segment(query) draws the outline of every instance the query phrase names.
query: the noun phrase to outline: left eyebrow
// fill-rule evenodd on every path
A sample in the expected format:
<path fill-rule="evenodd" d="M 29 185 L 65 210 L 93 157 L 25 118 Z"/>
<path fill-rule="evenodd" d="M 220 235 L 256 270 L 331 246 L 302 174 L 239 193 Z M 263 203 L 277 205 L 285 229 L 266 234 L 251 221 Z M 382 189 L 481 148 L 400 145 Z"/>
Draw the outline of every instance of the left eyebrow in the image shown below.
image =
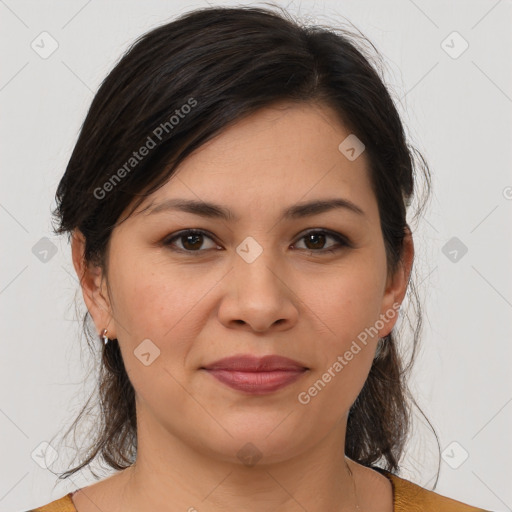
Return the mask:
<path fill-rule="evenodd" d="M 207 218 L 217 218 L 229 221 L 236 221 L 240 219 L 228 209 L 220 205 L 209 202 L 184 199 L 168 199 L 153 207 L 148 213 L 148 215 L 171 211 L 181 211 L 193 214 Z M 296 204 L 287 208 L 282 212 L 281 219 L 297 219 L 317 215 L 335 209 L 343 209 L 365 217 L 364 211 L 354 203 L 344 198 L 335 198 L 333 199 L 317 200 L 309 202 Z"/>

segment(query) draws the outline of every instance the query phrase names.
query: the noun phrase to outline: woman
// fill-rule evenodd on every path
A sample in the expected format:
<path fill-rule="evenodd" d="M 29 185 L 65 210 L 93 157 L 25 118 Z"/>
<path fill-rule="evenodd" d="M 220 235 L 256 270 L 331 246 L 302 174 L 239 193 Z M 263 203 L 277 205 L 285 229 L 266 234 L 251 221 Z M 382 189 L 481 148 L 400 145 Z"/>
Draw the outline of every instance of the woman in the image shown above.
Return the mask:
<path fill-rule="evenodd" d="M 389 512 L 411 510 L 462 511 L 481 510 L 423 488 L 397 475 L 410 420 L 404 364 L 397 349 L 395 333 L 400 307 L 409 288 L 414 255 L 413 238 L 405 217 L 414 192 L 415 163 L 398 114 L 386 87 L 361 50 L 341 31 L 302 27 L 285 13 L 253 8 L 210 8 L 192 12 L 143 36 L 116 65 L 96 94 L 57 192 L 57 233 L 70 233 L 73 263 L 103 351 L 99 387 L 103 421 L 83 463 L 62 475 L 68 477 L 100 456 L 117 473 L 35 510 L 81 512 L 280 510 Z M 428 185 L 428 166 L 419 156 Z M 411 345 L 418 342 L 419 321 Z"/>

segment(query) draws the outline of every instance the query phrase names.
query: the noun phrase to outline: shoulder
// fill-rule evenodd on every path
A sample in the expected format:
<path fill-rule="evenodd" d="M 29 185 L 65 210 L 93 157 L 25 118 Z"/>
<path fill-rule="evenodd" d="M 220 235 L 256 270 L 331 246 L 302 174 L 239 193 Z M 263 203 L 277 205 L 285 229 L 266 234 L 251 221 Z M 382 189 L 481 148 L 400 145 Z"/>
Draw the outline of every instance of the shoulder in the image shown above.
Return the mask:
<path fill-rule="evenodd" d="M 441 495 L 433 491 L 424 488 L 410 481 L 400 477 L 382 469 L 379 470 L 390 479 L 393 487 L 393 494 L 394 512 L 428 512 L 432 511 L 441 512 L 490 512 Z"/>
<path fill-rule="evenodd" d="M 71 498 L 72 492 L 71 492 L 61 498 L 60 498 L 40 507 L 32 509 L 26 512 L 77 512 L 73 502 Z"/>

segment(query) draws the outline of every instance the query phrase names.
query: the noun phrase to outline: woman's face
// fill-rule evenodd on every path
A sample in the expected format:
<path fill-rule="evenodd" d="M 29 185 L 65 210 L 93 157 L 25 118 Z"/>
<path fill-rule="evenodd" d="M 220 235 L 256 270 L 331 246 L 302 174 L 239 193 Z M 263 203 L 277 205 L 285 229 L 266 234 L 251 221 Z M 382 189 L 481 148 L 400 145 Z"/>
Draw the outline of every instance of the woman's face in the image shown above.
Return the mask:
<path fill-rule="evenodd" d="M 100 295 L 84 287 L 84 296 L 99 333 L 106 326 L 110 338 L 118 338 L 127 372 L 136 392 L 139 445 L 162 452 L 166 442 L 189 446 L 220 460 L 247 461 L 252 455 L 270 462 L 288 459 L 308 450 L 331 436 L 344 436 L 347 413 L 367 378 L 379 337 L 388 334 L 399 315 L 395 305 L 403 300 L 412 258 L 412 241 L 409 254 L 409 267 L 388 278 L 385 253 L 376 199 L 371 189 L 365 153 L 350 152 L 349 133 L 326 106 L 282 104 L 279 108 L 266 108 L 227 129 L 188 158 L 167 184 L 152 195 L 134 214 L 113 230 L 108 259 L 109 296 L 103 282 Z M 234 376 L 237 383 L 245 374 L 214 372 L 203 369 L 218 360 L 237 355 L 280 355 L 296 361 L 304 370 L 274 373 L 279 384 L 281 376 L 294 375 L 295 380 L 277 389 L 258 387 L 235 389 L 215 376 Z M 334 200 L 350 202 L 361 211 L 347 207 L 297 208 L 305 203 Z M 203 214 L 171 208 L 169 201 L 198 201 Z M 213 203 L 231 216 L 224 219 L 206 203 Z M 194 237 L 180 232 L 189 229 L 203 231 Z M 249 384 L 256 376 L 245 375 Z M 100 286 L 98 273 L 93 285 Z M 74 240 L 75 263 L 78 246 Z"/>

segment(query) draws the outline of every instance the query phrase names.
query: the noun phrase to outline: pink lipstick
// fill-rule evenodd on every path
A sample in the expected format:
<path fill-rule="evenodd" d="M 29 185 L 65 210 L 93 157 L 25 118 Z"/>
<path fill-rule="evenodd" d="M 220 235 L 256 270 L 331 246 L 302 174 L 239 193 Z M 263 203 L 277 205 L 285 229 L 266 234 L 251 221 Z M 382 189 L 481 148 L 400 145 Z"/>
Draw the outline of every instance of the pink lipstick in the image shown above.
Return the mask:
<path fill-rule="evenodd" d="M 251 394 L 264 394 L 276 391 L 291 384 L 305 374 L 309 369 L 302 364 L 286 357 L 274 355 L 259 357 L 248 355 L 238 355 L 219 360 L 201 368 L 218 380 L 233 389 Z"/>

